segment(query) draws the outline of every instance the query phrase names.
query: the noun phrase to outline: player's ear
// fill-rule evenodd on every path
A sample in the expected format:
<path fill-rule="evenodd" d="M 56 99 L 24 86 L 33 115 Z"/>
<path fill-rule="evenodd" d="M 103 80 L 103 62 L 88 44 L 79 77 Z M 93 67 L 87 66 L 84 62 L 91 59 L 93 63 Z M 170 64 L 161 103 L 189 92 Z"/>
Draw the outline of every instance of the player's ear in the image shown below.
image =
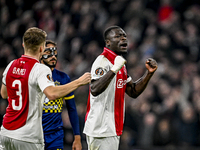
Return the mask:
<path fill-rule="evenodd" d="M 22 47 L 24 47 L 24 43 L 22 43 Z"/>
<path fill-rule="evenodd" d="M 110 40 L 105 40 L 106 46 L 108 46 L 109 48 L 110 44 Z"/>
<path fill-rule="evenodd" d="M 42 46 L 39 47 L 39 52 L 42 53 L 43 53 L 44 47 Z"/>

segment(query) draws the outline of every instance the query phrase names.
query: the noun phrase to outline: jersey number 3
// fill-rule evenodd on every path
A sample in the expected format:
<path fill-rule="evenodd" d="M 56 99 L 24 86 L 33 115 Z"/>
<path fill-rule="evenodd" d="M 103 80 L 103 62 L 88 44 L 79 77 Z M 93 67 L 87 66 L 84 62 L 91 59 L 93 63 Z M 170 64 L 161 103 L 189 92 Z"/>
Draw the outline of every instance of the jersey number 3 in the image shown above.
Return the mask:
<path fill-rule="evenodd" d="M 22 97 L 21 92 L 22 94 L 21 85 L 21 81 L 19 80 L 14 80 L 13 84 L 12 82 L 12 87 L 16 87 L 14 86 L 18 85 L 18 91 L 16 91 L 16 95 L 20 96 L 19 97 L 19 104 L 20 105 L 16 106 L 15 102 L 16 104 L 16 100 L 12 99 L 12 106 L 14 110 L 20 110 L 22 107 Z"/>

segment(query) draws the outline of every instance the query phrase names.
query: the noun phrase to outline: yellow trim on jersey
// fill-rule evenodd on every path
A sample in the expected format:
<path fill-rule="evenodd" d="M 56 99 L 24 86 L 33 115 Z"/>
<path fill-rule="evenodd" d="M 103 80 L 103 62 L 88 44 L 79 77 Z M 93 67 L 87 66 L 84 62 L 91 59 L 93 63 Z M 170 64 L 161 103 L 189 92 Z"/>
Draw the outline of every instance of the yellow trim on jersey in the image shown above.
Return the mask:
<path fill-rule="evenodd" d="M 64 100 L 69 100 L 75 97 L 73 94 L 72 96 L 66 97 L 64 97 Z"/>

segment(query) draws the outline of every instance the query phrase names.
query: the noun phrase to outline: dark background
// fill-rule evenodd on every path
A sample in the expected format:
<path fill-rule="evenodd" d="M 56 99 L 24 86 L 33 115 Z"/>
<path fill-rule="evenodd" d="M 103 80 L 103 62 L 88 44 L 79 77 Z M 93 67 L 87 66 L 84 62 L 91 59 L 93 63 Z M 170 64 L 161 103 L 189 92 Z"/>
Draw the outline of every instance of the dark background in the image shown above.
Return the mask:
<path fill-rule="evenodd" d="M 103 50 L 104 44 L 103 37 L 103 33 L 106 28 L 112 25 L 117 25 L 122 27 L 126 32 L 129 40 L 128 53 L 125 57 L 127 60 L 127 70 L 135 81 L 145 73 L 145 62 L 146 58 L 151 57 L 157 60 L 158 64 L 158 69 L 144 92 L 137 99 L 133 99 L 126 96 L 126 114 L 124 132 L 121 137 L 120 150 L 144 149 L 151 150 L 191 150 L 200 148 L 200 120 L 199 116 L 200 112 L 200 38 L 199 34 L 200 20 L 200 0 L 55 0 L 41 1 L 37 0 L 33 1 L 17 0 L 0 0 L 0 77 L 9 62 L 14 59 L 19 57 L 23 54 L 22 41 L 22 37 L 25 31 L 30 27 L 36 26 L 46 31 L 48 35 L 47 39 L 55 40 L 58 45 L 58 63 L 56 68 L 67 73 L 73 81 L 85 72 L 89 71 L 94 60 Z M 81 133 L 83 129 L 86 109 L 88 90 L 88 85 L 76 89 L 75 94 L 75 98 L 80 121 Z M 64 108 L 63 117 L 65 132 L 65 149 L 71 149 L 71 145 L 73 140 L 73 134 L 66 110 Z M 5 111 L 7 101 L 1 98 L 0 103 L 0 107 L 1 121 Z M 85 134 L 81 134 L 83 149 L 87 149 Z"/>

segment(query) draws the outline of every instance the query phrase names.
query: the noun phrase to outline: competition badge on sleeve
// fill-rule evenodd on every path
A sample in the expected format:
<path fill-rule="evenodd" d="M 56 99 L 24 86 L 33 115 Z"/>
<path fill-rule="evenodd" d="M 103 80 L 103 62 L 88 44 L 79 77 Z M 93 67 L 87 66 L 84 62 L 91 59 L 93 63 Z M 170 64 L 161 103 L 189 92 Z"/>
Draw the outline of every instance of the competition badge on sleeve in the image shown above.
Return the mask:
<path fill-rule="evenodd" d="M 104 72 L 103 68 L 97 68 L 95 71 L 95 75 L 100 76 L 101 76 L 105 73 Z"/>

